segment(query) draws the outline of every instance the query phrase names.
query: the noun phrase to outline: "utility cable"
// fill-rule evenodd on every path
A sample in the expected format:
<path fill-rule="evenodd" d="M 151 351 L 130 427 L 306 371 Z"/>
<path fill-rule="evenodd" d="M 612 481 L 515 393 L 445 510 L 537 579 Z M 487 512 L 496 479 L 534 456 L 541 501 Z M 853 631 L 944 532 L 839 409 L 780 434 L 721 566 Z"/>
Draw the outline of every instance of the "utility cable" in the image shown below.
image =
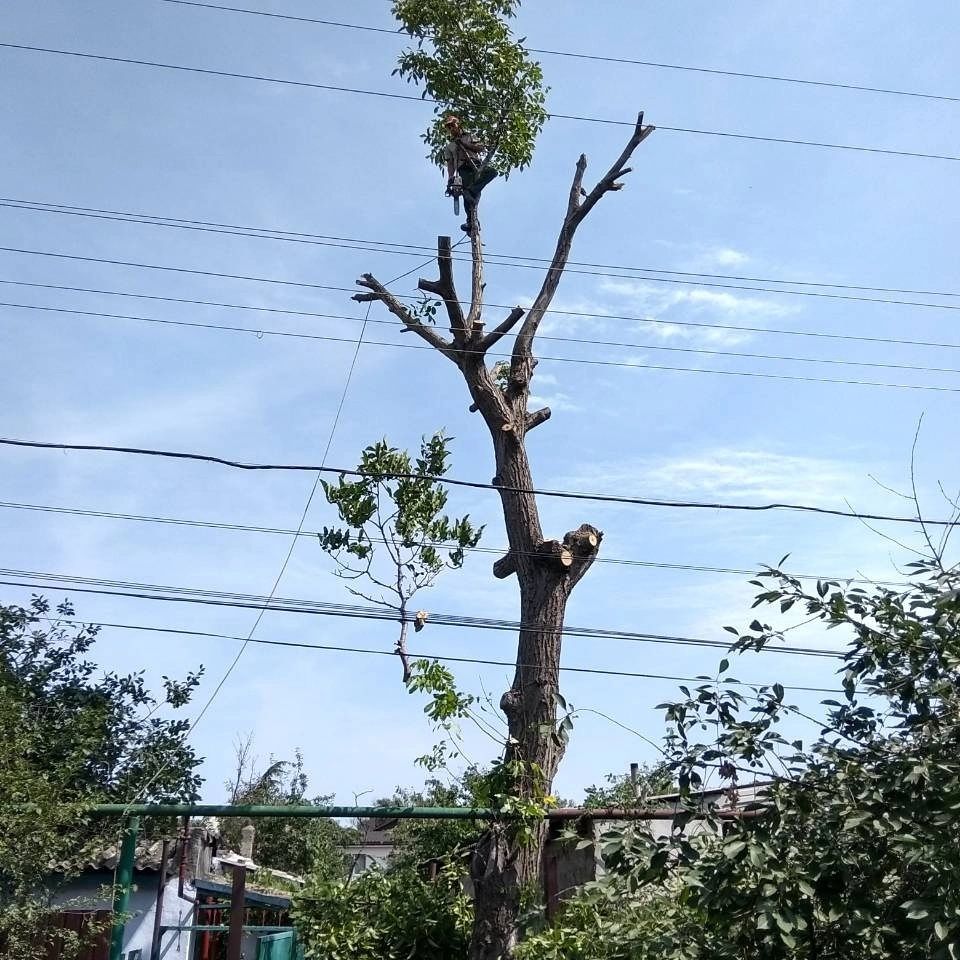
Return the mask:
<path fill-rule="evenodd" d="M 609 321 L 625 321 L 663 326 L 711 330 L 720 330 L 754 334 L 797 337 L 889 345 L 951 349 L 960 349 L 960 342 L 938 341 L 884 337 L 876 337 L 828 332 L 704 322 L 633 315 L 549 309 L 544 314 L 586 319 L 601 319 Z M 331 319 L 348 319 L 337 314 L 190 298 L 166 296 L 136 292 L 55 284 L 0 278 L 0 284 L 30 288 L 72 292 L 200 306 L 208 306 L 274 314 Z M 371 318 L 368 322 L 397 327 L 397 321 Z M 537 339 L 572 340 L 576 338 L 562 338 L 538 333 Z M 511 309 L 507 304 L 486 303 L 486 308 Z M 349 287 L 331 286 L 323 289 L 352 293 Z M 284 282 L 268 278 L 244 278 L 264 283 Z M 155 265 L 142 265 L 149 269 L 178 269 Z M 395 294 L 399 300 L 417 300 L 411 296 Z M 61 256 L 53 253 L 40 252 L 39 255 Z M 584 342 L 597 343 L 598 341 L 582 338 Z"/>
<path fill-rule="evenodd" d="M 256 609 L 264 604 L 266 597 L 197 588 L 175 587 L 11 569 L 0 569 L 0 576 L 15 578 L 0 580 L 1 585 L 30 589 L 51 590 L 164 602 L 185 603 L 235 609 Z M 398 622 L 399 611 L 384 607 L 279 598 L 269 608 L 274 612 L 374 621 Z M 732 642 L 648 632 L 564 625 L 560 633 L 566 637 L 686 646 L 730 650 Z M 528 632 L 557 632 L 535 624 L 505 619 L 431 612 L 427 622 L 432 625 L 515 633 L 521 630 Z M 831 649 L 790 645 L 769 645 L 761 648 L 766 652 L 842 660 L 842 653 Z"/>
<path fill-rule="evenodd" d="M 83 51 L 69 50 L 34 45 L 0 42 L 0 48 L 166 70 L 226 78 L 271 83 L 294 87 L 415 102 L 421 104 L 434 102 L 427 98 L 413 95 L 379 91 L 255 74 L 220 70 L 134 58 L 103 55 Z M 960 162 L 960 156 L 914 151 L 778 137 L 665 125 L 658 123 L 656 128 L 661 131 L 771 143 L 920 159 Z M 604 118 L 555 113 L 549 113 L 550 118 L 634 128 L 636 122 Z"/>
<path fill-rule="evenodd" d="M 526 47 L 528 51 L 535 54 L 602 62 L 641 66 L 653 68 L 700 73 L 711 75 L 829 88 L 949 102 L 960 102 L 960 96 L 953 96 L 867 85 L 730 70 L 644 60 L 639 59 L 533 47 Z M 294 22 L 306 23 L 388 35 L 404 40 L 409 39 L 398 29 L 390 29 L 323 19 L 188 0 L 163 0 L 163 2 L 216 11 L 246 14 Z"/>
<path fill-rule="evenodd" d="M 751 687 L 757 687 L 765 685 L 751 681 L 703 676 L 690 677 L 588 667 L 581 667 L 560 665 L 559 669 L 565 672 L 606 676 L 688 683 L 717 683 Z M 83 625 L 104 628 L 238 641 L 245 642 L 243 637 L 205 631 L 109 622 L 82 620 Z M 375 656 L 396 657 L 392 651 L 336 645 L 254 638 L 249 643 L 271 646 Z M 510 661 L 463 657 L 422 652 L 409 652 L 408 656 L 414 659 L 426 659 L 447 662 L 514 668 L 518 664 Z M 821 693 L 842 693 L 841 688 L 790 685 L 782 684 L 784 690 Z"/>
<path fill-rule="evenodd" d="M 129 521 L 268 535 L 319 537 L 320 531 L 295 530 L 265 526 L 114 512 L 59 506 L 0 501 L 0 508 L 104 519 Z M 593 562 L 674 571 L 745 576 L 756 576 L 758 571 L 754 569 L 725 567 L 599 556 Z M 791 573 L 796 579 L 858 583 L 896 587 L 904 586 L 904 582 L 882 581 L 863 577 L 837 576 Z M 443 549 L 461 549 L 469 553 L 502 556 L 508 552 L 508 547 L 462 546 L 456 542 L 424 541 L 423 545 Z M 532 551 L 516 551 L 520 556 L 541 556 Z M 374 542 L 383 543 L 382 539 L 372 538 Z"/>
<path fill-rule="evenodd" d="M 664 344 L 624 342 L 548 335 L 538 335 L 538 339 L 548 341 L 661 352 L 691 354 L 716 357 L 882 369 L 941 374 L 960 374 L 960 368 L 948 368 L 879 361 L 858 361 L 841 358 L 780 355 L 741 351 L 676 346 Z M 0 301 L 0 307 L 82 316 L 176 325 L 176 321 L 167 319 L 51 306 Z M 351 339 L 266 329 L 240 328 L 227 325 L 213 325 L 187 321 L 190 327 L 207 327 L 237 332 L 254 333 L 259 336 L 286 336 L 337 342 L 355 342 Z M 370 320 L 342 314 L 312 314 L 327 319 L 367 323 L 376 323 L 398 329 L 397 320 Z M 540 360 L 556 362 L 585 363 L 594 362 L 585 358 L 539 356 Z M 412 345 L 383 341 L 366 341 L 372 345 L 409 347 Z M 489 351 L 488 355 L 494 357 L 509 357 L 507 353 Z M 925 385 L 903 385 L 909 388 L 924 388 Z M 418 349 L 431 349 L 417 344 Z M 506 336 L 517 336 L 516 331 Z M 878 383 L 873 385 L 894 386 Z"/>
<path fill-rule="evenodd" d="M 471 489 L 478 489 L 599 503 L 686 509 L 706 509 L 718 511 L 763 512 L 782 510 L 809 514 L 865 520 L 947 527 L 957 526 L 957 520 L 938 520 L 926 518 L 867 513 L 786 502 L 774 502 L 762 504 L 740 504 L 666 499 L 532 488 L 528 489 L 452 478 L 405 473 L 391 473 L 383 475 L 392 479 L 429 480 L 436 483 Z M 243 462 L 211 455 L 147 448 L 92 444 L 76 444 L 6 438 L 0 438 L 0 445 L 34 449 L 48 449 L 115 453 L 208 463 L 247 471 L 320 472 L 344 476 L 363 477 L 363 473 L 354 469 L 309 465 Z"/>
<path fill-rule="evenodd" d="M 321 465 L 318 469 L 295 531 L 266 601 L 258 610 L 254 623 L 239 650 L 208 699 L 184 734 L 183 741 L 185 742 L 210 708 L 238 664 L 258 628 L 267 609 L 271 607 L 277 590 L 291 559 L 322 478 L 326 461 L 333 443 L 355 370 L 372 304 L 367 304 L 365 316 L 330 429 L 321 460 Z M 167 762 L 141 790 L 139 796 L 143 795 L 169 766 L 171 761 Z"/>
<path fill-rule="evenodd" d="M 254 636 L 266 610 L 271 609 L 275 596 L 295 550 L 322 477 L 324 470 L 350 388 L 370 314 L 372 304 L 368 303 L 363 322 L 350 363 L 324 449 L 322 458 L 295 531 L 290 540 L 290 544 L 266 601 L 257 611 L 257 616 L 245 640 L 204 705 L 183 736 L 184 743 L 208 711 L 235 669 L 248 646 L 254 641 Z M 141 797 L 170 765 L 169 760 L 139 792 Z M 409 271 L 393 279 L 390 283 L 403 279 L 414 271 Z M 418 265 L 414 270 L 420 270 Z"/>
<path fill-rule="evenodd" d="M 183 229 L 227 235 L 316 245 L 347 246 L 342 248 L 417 256 L 434 251 L 426 245 L 293 231 L 280 228 L 261 227 L 56 203 L 15 198 L 0 198 L 0 207 L 25 211 L 74 216 L 118 222 Z M 897 294 L 951 298 L 960 297 L 960 292 L 877 286 L 713 273 L 568 260 L 565 272 L 658 282 L 669 282 L 776 293 L 802 293 L 777 288 L 745 287 L 706 283 L 707 280 L 720 280 Z M 485 261 L 492 265 L 542 270 L 552 262 L 549 258 L 486 252 Z M 671 281 L 664 277 L 634 276 L 634 274 L 656 274 L 693 279 Z M 868 302 L 897 303 L 901 301 L 873 300 Z M 907 303 L 914 306 L 938 306 L 934 304 Z M 453 257 L 463 262 L 471 262 L 469 257 Z M 628 275 L 609 271 L 632 271 Z"/>

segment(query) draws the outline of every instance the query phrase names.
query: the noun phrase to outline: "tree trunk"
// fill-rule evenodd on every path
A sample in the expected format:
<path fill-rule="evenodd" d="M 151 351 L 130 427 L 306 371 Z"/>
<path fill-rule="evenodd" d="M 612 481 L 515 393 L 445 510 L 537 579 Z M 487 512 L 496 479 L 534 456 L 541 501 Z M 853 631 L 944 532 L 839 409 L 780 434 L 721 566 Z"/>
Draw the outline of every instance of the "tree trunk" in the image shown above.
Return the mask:
<path fill-rule="evenodd" d="M 509 553 L 494 564 L 494 575 L 502 579 L 516 574 L 521 598 L 521 624 L 514 681 L 500 701 L 510 729 L 504 759 L 521 762 L 512 792 L 524 799 L 540 800 L 549 793 L 564 750 L 564 741 L 555 730 L 562 634 L 567 600 L 596 557 L 603 533 L 586 523 L 558 540 L 544 540 L 525 445 L 526 433 L 549 420 L 549 408 L 528 412 L 530 385 L 537 362 L 533 352 L 534 338 L 566 268 L 576 228 L 606 193 L 620 190 L 632 152 L 655 128 L 643 125 L 641 113 L 629 142 L 617 160 L 589 193 L 582 186 L 587 158 L 578 160 L 553 258 L 529 311 L 516 306 L 502 322 L 486 333 L 483 317 L 483 248 L 475 210 L 471 218 L 471 292 L 469 309 L 465 312 L 455 289 L 451 239 L 438 238 L 439 280 L 419 280 L 419 288 L 443 301 L 449 321 L 450 339 L 424 322 L 369 273 L 356 281 L 369 292 L 355 295 L 357 302 L 380 301 L 410 330 L 459 367 L 472 398 L 471 411 L 481 413 L 493 441 L 496 474 L 493 481 L 501 496 Z M 478 844 L 470 867 L 474 888 L 475 922 L 469 960 L 509 960 L 517 939 L 517 924 L 523 891 L 539 880 L 546 823 L 533 831 L 533 843 L 519 844 L 521 829 L 513 820 L 492 824 Z M 486 354 L 522 320 L 512 351 L 507 385 L 498 384 L 485 361 Z"/>

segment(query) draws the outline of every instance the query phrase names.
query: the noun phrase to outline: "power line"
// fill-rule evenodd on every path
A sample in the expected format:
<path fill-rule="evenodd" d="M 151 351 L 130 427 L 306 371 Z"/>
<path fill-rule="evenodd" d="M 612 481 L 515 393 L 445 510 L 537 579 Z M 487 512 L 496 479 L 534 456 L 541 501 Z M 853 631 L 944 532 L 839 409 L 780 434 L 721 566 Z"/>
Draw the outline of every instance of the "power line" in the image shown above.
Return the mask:
<path fill-rule="evenodd" d="M 618 320 L 668 326 L 833 340 L 890 345 L 926 347 L 941 349 L 960 349 L 960 343 L 951 342 L 867 336 L 814 331 L 702 322 L 631 315 L 548 309 L 545 314 L 590 319 Z M 360 318 L 319 312 L 168 296 L 57 284 L 52 284 L 0 278 L 0 284 L 20 286 L 31 288 L 84 293 L 201 306 L 209 306 L 276 314 L 331 319 L 349 319 L 359 322 Z M 128 266 L 141 266 L 147 269 L 174 270 L 178 268 L 147 264 L 124 263 Z M 285 283 L 285 281 L 268 278 L 243 277 L 242 279 L 265 283 Z M 17 251 L 50 257 L 69 256 L 43 251 Z M 368 322 L 397 327 L 396 321 L 372 319 Z M 321 289 L 343 292 L 352 292 L 349 287 L 329 286 Z M 507 304 L 485 303 L 488 308 L 511 309 Z M 400 300 L 414 300 L 418 298 L 395 293 Z M 233 274 L 210 274 L 206 274 L 235 280 Z M 567 339 L 538 334 L 538 339 Z M 241 332 L 249 331 L 240 327 Z"/>
<path fill-rule="evenodd" d="M 538 361 L 597 366 L 706 374 L 710 375 L 766 379 L 794 382 L 804 382 L 954 393 L 960 392 L 960 388 L 927 384 L 913 384 L 846 378 L 814 377 L 795 374 L 685 367 L 637 361 L 624 361 L 575 357 L 560 357 L 540 354 Z M 352 344 L 357 342 L 352 338 L 278 330 L 261 327 L 253 328 L 234 325 L 112 314 L 36 305 L 0 303 L 7 306 L 49 312 L 93 316 L 111 319 L 119 319 L 186 328 L 252 334 L 260 338 L 270 336 L 314 341 Z M 371 346 L 428 351 L 433 347 L 420 344 L 372 340 L 368 338 L 365 342 Z M 721 353 L 716 351 L 653 345 L 648 349 L 701 353 Z M 482 353 L 486 356 L 506 358 L 510 354 L 494 351 L 484 351 L 462 348 L 461 353 Z M 810 357 L 808 362 L 845 363 L 839 360 L 818 361 Z M 343 317 L 340 319 L 355 320 L 359 318 Z M 766 357 L 769 359 L 792 359 L 788 358 Z M 598 345 L 598 341 L 585 341 Z"/>
<path fill-rule="evenodd" d="M 288 86 L 430 104 L 430 99 L 412 95 L 378 91 L 254 74 L 220 70 L 125 57 L 112 56 L 32 45 L 0 42 L 0 47 L 34 53 L 41 53 L 97 61 L 123 64 L 227 78 L 279 84 Z M 657 130 L 694 135 L 719 137 L 760 142 L 913 158 L 960 162 L 960 156 L 901 150 L 896 149 L 767 136 L 657 124 Z M 618 126 L 633 127 L 636 122 L 558 113 L 550 113 L 551 118 Z"/>
<path fill-rule="evenodd" d="M 463 488 L 527 494 L 552 498 L 626 505 L 742 512 L 765 512 L 780 510 L 854 519 L 946 527 L 955 527 L 959 521 L 865 513 L 784 502 L 749 504 L 676 500 L 532 488 L 528 489 L 445 477 L 405 473 L 389 473 L 389 478 L 425 480 Z M 0 438 L 0 445 L 34 449 L 49 449 L 116 453 L 208 463 L 248 471 L 319 472 L 358 477 L 365 476 L 360 471 L 344 468 L 309 465 L 243 462 L 206 454 L 112 445 L 79 444 Z"/>
<path fill-rule="evenodd" d="M 0 207 L 19 210 L 214 233 L 230 236 L 237 236 L 409 256 L 419 256 L 434 249 L 425 245 L 340 236 L 183 218 L 169 216 L 12 198 L 0 198 Z M 820 295 L 834 299 L 855 299 L 861 301 L 914 306 L 938 307 L 942 305 L 903 301 L 818 294 L 764 287 L 746 287 L 705 282 L 709 280 L 729 280 L 766 284 L 771 283 L 796 286 L 953 298 L 960 297 L 960 292 L 887 287 L 699 272 L 568 260 L 565 272 L 617 278 L 796 295 Z M 540 270 L 552 262 L 549 258 L 487 252 L 485 262 L 492 265 Z M 634 276 L 633 273 L 658 274 L 696 279 L 681 280 L 649 276 Z M 628 276 L 608 271 L 633 271 Z M 453 257 L 464 262 L 470 262 L 470 257 Z"/>
<path fill-rule="evenodd" d="M 794 84 L 950 102 L 960 102 L 960 97 L 856 84 L 703 67 L 559 50 L 529 47 L 531 53 L 601 62 L 615 63 L 739 78 Z M 285 14 L 188 0 L 162 0 L 165 2 L 211 10 L 247 14 L 295 22 L 307 23 L 389 35 L 400 38 L 404 37 L 400 30 Z"/>
<path fill-rule="evenodd" d="M 267 599 L 260 596 L 192 588 L 161 586 L 131 582 L 0 568 L 0 576 L 21 578 L 17 580 L 0 580 L 1 585 L 44 590 L 56 589 L 90 594 L 167 602 L 179 602 L 238 609 L 255 609 Z M 273 612 L 390 622 L 400 621 L 399 612 L 382 607 L 278 598 L 269 608 Z M 667 634 L 588 627 L 565 626 L 560 633 L 567 637 L 714 648 L 730 651 L 731 642 Z M 502 619 L 431 612 L 428 623 L 437 626 L 458 627 L 514 633 L 518 631 L 549 632 L 541 625 Z M 765 646 L 763 651 L 842 660 L 842 654 L 834 650 L 789 645 Z"/>
<path fill-rule="evenodd" d="M 320 535 L 319 531 L 297 530 L 265 526 L 115 512 L 59 506 L 0 501 L 0 509 L 10 509 L 106 519 L 130 521 L 269 535 L 294 535 L 312 538 Z M 755 576 L 758 571 L 751 569 L 677 563 L 601 556 L 595 558 L 594 563 L 601 563 L 688 572 L 748 576 Z M 796 579 L 860 583 L 882 586 L 904 586 L 901 582 L 882 581 L 864 578 L 791 573 Z M 424 545 L 445 549 L 457 548 L 472 553 L 501 556 L 508 552 L 508 547 L 461 546 L 453 542 L 425 541 Z M 518 551 L 523 555 L 535 556 L 534 552 Z M 379 543 L 384 541 L 372 538 Z"/>
<path fill-rule="evenodd" d="M 689 683 L 700 683 L 705 682 L 757 687 L 764 684 L 734 679 L 703 677 L 690 677 L 598 668 L 560 665 L 559 670 L 566 672 L 584 674 Z M 83 620 L 84 625 L 112 629 L 117 629 L 193 637 L 243 641 L 243 637 L 205 631 L 109 622 Z M 336 645 L 254 638 L 249 643 L 262 645 L 373 656 L 396 657 L 392 651 Z M 510 661 L 462 657 L 421 652 L 409 652 L 408 657 L 448 662 L 514 668 L 518 664 Z M 843 692 L 838 688 L 789 685 L 783 684 L 784 690 L 821 693 L 834 693 Z"/>
<path fill-rule="evenodd" d="M 323 452 L 320 468 L 317 472 L 299 519 L 298 525 L 291 538 L 289 546 L 265 603 L 257 611 L 257 616 L 245 640 L 204 705 L 182 737 L 184 743 L 210 708 L 237 666 L 260 624 L 265 613 L 272 603 L 280 583 L 288 567 L 322 478 L 322 472 L 331 448 L 354 374 L 372 304 L 368 304 L 363 326 L 360 332 Z M 173 760 L 167 760 L 138 793 L 140 797 L 156 782 Z"/>
<path fill-rule="evenodd" d="M 292 535 L 289 546 L 265 603 L 260 609 L 244 643 L 239 650 L 212 693 L 185 734 L 185 740 L 207 712 L 238 664 L 248 644 L 253 641 L 255 633 L 272 601 L 289 564 L 306 520 L 310 508 L 321 480 L 322 472 L 318 470 L 302 511 L 297 528 Z M 355 369 L 365 329 L 365 325 L 361 330 L 333 419 L 321 460 L 321 469 L 325 465 L 333 442 Z"/>
<path fill-rule="evenodd" d="M 717 357 L 897 370 L 941 374 L 960 374 L 960 368 L 947 368 L 879 361 L 856 361 L 847 359 L 765 354 L 752 352 L 676 346 L 672 345 L 601 340 L 551 335 L 539 335 L 539 340 L 661 352 L 691 354 Z M 0 307 L 166 325 L 182 325 L 194 328 L 206 328 L 232 332 L 253 333 L 259 336 L 277 336 L 336 342 L 354 343 L 352 338 L 274 330 L 263 328 L 246 328 L 233 325 L 201 323 L 196 321 L 185 321 L 51 306 L 0 301 Z M 910 389 L 938 389 L 960 392 L 960 388 L 949 388 L 920 384 L 893 384 L 870 381 L 841 381 L 828 381 Z M 314 314 L 307 315 L 323 318 L 363 323 L 377 323 L 396 329 L 397 320 L 370 320 L 342 314 Z M 539 356 L 542 361 L 587 364 L 620 365 L 619 362 L 594 360 L 588 358 Z M 423 345 L 367 340 L 369 345 L 424 349 L 432 349 Z M 490 357 L 509 357 L 508 353 L 488 351 Z M 624 366 L 647 366 L 624 360 Z M 514 331 L 507 336 L 517 336 Z"/>

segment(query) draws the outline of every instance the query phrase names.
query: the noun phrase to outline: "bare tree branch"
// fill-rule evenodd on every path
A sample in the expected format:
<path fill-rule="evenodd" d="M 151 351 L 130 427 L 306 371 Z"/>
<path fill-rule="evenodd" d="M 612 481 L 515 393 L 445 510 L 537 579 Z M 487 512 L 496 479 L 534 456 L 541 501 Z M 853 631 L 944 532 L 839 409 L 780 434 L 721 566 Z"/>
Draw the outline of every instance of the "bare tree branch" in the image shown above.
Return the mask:
<path fill-rule="evenodd" d="M 400 319 L 406 329 L 416 333 L 429 344 L 453 361 L 457 363 L 457 352 L 453 344 L 446 340 L 434 330 L 422 323 L 385 287 L 368 272 L 355 282 L 373 292 L 367 294 L 355 294 L 352 299 L 358 302 L 381 301 L 396 316 Z"/>
<path fill-rule="evenodd" d="M 484 288 L 485 290 L 483 263 L 483 256 L 479 217 L 475 205 L 468 211 L 467 221 L 471 243 L 471 302 L 466 322 L 468 335 L 480 335 L 483 327 L 482 317 Z"/>
<path fill-rule="evenodd" d="M 465 343 L 468 330 L 462 307 L 457 296 L 453 271 L 452 248 L 451 238 L 447 236 L 439 236 L 437 242 L 437 257 L 439 272 L 439 280 L 432 281 L 421 278 L 418 282 L 419 289 L 433 294 L 441 298 L 445 305 L 450 323 L 451 335 L 455 344 L 461 346 Z"/>
<path fill-rule="evenodd" d="M 642 125 L 642 112 L 631 137 L 621 154 L 592 190 L 584 195 L 582 183 L 587 164 L 586 157 L 582 154 L 577 163 L 568 198 L 567 210 L 560 230 L 554 255 L 540 290 L 528 312 L 515 344 L 512 359 L 512 378 L 528 384 L 532 373 L 532 343 L 540 323 L 554 296 L 567 263 L 576 229 L 605 193 L 622 189 L 618 179 L 630 172 L 627 162 L 639 144 L 654 131 L 655 127 Z"/>
<path fill-rule="evenodd" d="M 528 432 L 548 420 L 551 416 L 551 411 L 548 406 L 527 415 L 525 426 L 525 432 Z"/>
<path fill-rule="evenodd" d="M 519 320 L 523 318 L 525 310 L 519 306 L 515 306 L 511 311 L 507 318 L 503 321 L 488 334 L 481 339 L 479 346 L 480 352 L 485 352 L 498 342 L 501 338 L 509 333 Z"/>

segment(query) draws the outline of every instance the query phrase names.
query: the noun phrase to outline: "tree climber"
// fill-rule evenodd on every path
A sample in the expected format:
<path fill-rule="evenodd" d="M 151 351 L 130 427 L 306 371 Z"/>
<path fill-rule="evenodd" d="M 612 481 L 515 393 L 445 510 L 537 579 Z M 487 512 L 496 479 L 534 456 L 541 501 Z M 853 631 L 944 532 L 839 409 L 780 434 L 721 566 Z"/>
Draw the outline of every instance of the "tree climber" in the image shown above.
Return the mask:
<path fill-rule="evenodd" d="M 460 228 L 469 234 L 475 221 L 475 213 L 482 189 L 498 176 L 498 171 L 484 160 L 483 155 L 488 148 L 463 129 L 460 119 L 450 113 L 444 117 L 443 124 L 449 138 L 442 152 L 447 171 L 447 195 L 464 198 L 466 222 Z"/>

